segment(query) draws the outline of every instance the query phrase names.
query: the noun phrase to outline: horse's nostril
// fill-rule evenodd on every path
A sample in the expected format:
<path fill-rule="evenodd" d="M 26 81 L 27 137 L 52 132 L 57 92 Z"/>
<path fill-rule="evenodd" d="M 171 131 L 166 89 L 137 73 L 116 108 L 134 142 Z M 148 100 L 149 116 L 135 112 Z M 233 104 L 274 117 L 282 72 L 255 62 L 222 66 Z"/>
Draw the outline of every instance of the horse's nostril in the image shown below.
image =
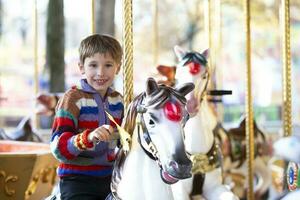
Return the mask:
<path fill-rule="evenodd" d="M 173 161 L 170 161 L 169 166 L 173 168 L 171 169 L 174 169 L 176 172 L 178 170 L 178 166 L 177 162 Z"/>
<path fill-rule="evenodd" d="M 169 166 L 175 171 L 179 173 L 183 171 L 187 171 L 191 169 L 192 167 L 192 163 L 190 162 L 183 164 L 179 164 L 175 161 L 170 161 Z"/>

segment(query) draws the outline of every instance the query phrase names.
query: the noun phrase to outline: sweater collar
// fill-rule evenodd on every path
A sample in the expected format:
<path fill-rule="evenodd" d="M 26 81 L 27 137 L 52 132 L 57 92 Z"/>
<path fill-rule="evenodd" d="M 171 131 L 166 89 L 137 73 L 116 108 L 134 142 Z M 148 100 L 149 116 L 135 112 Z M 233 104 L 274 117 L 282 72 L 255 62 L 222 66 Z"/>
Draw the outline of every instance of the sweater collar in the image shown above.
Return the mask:
<path fill-rule="evenodd" d="M 80 82 L 80 87 L 81 85 L 80 90 L 81 90 L 85 92 L 95 94 L 99 94 L 93 87 L 88 84 L 86 79 L 81 79 Z M 112 89 L 109 87 L 107 91 L 105 96 L 106 96 L 112 93 Z"/>

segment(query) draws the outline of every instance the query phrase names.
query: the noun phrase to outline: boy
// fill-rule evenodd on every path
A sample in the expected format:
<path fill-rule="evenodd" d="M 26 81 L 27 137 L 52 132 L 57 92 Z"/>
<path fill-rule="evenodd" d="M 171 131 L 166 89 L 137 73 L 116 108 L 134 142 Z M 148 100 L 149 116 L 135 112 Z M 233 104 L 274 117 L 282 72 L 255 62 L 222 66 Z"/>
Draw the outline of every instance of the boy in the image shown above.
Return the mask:
<path fill-rule="evenodd" d="M 73 87 L 65 93 L 59 101 L 56 109 L 56 113 L 53 125 L 53 134 L 51 140 L 51 149 L 53 154 L 60 162 L 57 172 L 60 179 L 61 200 L 77 199 L 92 200 L 105 199 L 110 192 L 110 184 L 116 145 L 116 133 L 114 133 L 114 125 L 107 117 L 105 111 L 113 115 L 114 119 L 120 124 L 123 116 L 123 107 L 122 98 L 120 94 L 111 88 L 115 75 L 119 72 L 121 63 L 122 51 L 120 44 L 117 40 L 109 36 L 95 34 L 86 38 L 80 43 L 79 52 L 80 55 L 79 70 L 86 77 L 80 81 L 80 86 Z"/>

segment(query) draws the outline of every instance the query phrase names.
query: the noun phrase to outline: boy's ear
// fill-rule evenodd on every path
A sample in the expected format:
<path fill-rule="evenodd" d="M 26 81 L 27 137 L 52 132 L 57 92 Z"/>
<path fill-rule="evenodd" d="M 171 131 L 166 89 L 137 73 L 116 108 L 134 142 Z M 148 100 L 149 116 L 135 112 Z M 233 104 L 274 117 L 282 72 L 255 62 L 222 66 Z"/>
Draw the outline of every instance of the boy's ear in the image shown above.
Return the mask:
<path fill-rule="evenodd" d="M 85 73 L 83 64 L 79 61 L 78 64 L 79 69 L 81 74 L 84 74 Z"/>
<path fill-rule="evenodd" d="M 118 64 L 116 72 L 117 75 L 120 71 L 121 67 L 121 63 L 119 64 Z"/>

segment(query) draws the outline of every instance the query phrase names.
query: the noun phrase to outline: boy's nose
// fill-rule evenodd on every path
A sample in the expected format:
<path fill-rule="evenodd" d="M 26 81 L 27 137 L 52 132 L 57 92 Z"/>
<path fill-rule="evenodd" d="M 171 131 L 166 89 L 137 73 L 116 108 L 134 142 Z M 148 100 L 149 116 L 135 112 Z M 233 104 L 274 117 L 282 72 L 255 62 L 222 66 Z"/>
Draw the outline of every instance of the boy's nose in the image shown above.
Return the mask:
<path fill-rule="evenodd" d="M 100 75 L 104 75 L 104 71 L 103 68 L 100 67 L 97 71 L 97 75 L 102 76 Z"/>

